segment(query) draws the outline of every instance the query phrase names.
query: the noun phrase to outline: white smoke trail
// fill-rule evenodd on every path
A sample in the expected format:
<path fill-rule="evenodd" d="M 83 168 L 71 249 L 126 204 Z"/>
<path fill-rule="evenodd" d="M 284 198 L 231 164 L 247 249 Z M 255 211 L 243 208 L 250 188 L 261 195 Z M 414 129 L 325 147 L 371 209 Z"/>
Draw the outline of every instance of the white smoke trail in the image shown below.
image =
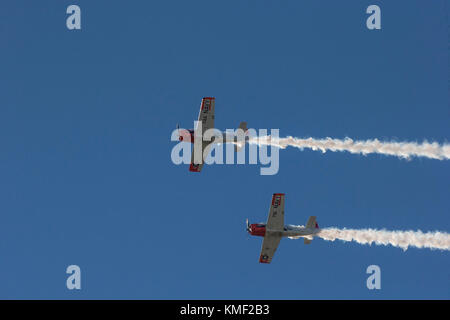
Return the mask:
<path fill-rule="evenodd" d="M 420 248 L 425 248 L 445 250 L 450 250 L 450 234 L 437 231 L 424 233 L 421 231 L 393 231 L 370 229 L 362 229 L 358 230 L 352 229 L 324 228 L 326 229 L 321 229 L 317 236 L 329 241 L 335 241 L 336 239 L 344 241 L 355 241 L 358 243 L 363 244 L 390 245 L 407 250 L 409 246 Z"/>
<path fill-rule="evenodd" d="M 309 148 L 313 150 L 320 150 L 324 153 L 327 151 L 347 151 L 351 153 L 361 154 L 365 155 L 373 153 L 396 156 L 402 158 L 408 159 L 413 156 L 424 157 L 441 160 L 450 159 L 450 144 L 445 144 L 441 145 L 436 142 L 430 143 L 426 141 L 420 144 L 412 142 L 382 142 L 377 139 L 362 141 L 355 141 L 349 138 L 345 138 L 344 140 L 331 138 L 319 139 L 310 138 L 302 139 L 289 136 L 286 138 L 278 138 L 266 136 L 257 138 L 250 138 L 249 143 L 260 145 L 269 145 L 278 147 L 283 149 L 289 146 L 300 148 L 300 149 Z"/>

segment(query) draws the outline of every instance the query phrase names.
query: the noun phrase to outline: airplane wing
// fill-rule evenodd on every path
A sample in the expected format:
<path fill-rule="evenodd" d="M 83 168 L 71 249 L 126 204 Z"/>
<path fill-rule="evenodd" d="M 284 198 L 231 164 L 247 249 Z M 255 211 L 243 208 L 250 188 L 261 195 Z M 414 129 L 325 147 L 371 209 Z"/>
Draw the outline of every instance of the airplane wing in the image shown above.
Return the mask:
<path fill-rule="evenodd" d="M 191 159 L 191 163 L 189 169 L 189 171 L 194 172 L 200 172 L 202 169 L 204 163 L 204 159 L 207 157 L 203 158 L 204 153 L 205 155 L 209 154 L 209 151 L 205 151 L 205 150 L 209 150 L 211 147 L 211 142 L 207 141 L 203 141 L 205 142 L 202 142 L 202 162 L 198 164 L 194 163 L 194 147 L 192 150 Z"/>
<path fill-rule="evenodd" d="M 274 233 L 267 233 L 267 231 L 263 241 L 263 242 L 260 255 L 260 258 L 259 262 L 262 263 L 270 263 L 280 242 L 281 238 L 281 235 Z"/>
<path fill-rule="evenodd" d="M 284 214 L 285 194 L 277 193 L 273 194 L 272 201 L 266 226 L 266 230 L 275 231 L 282 231 L 284 227 Z"/>
<path fill-rule="evenodd" d="M 215 98 L 213 97 L 206 97 L 202 99 L 200 113 L 199 111 L 198 121 L 203 123 L 202 124 L 202 133 L 203 135 L 205 131 L 209 129 L 214 128 L 215 106 Z"/>
<path fill-rule="evenodd" d="M 285 194 L 277 193 L 273 195 L 271 205 L 268 218 L 266 225 L 266 233 L 264 238 L 260 255 L 260 263 L 270 263 L 275 252 L 278 246 L 281 239 L 281 233 L 284 227 L 284 212 Z"/>
<path fill-rule="evenodd" d="M 214 128 L 214 123 L 215 101 L 215 97 L 206 97 L 202 99 L 201 106 L 198 118 L 198 121 L 202 123 L 202 136 L 204 135 L 205 131 L 209 129 Z M 202 141 L 202 163 L 194 163 L 194 149 L 192 152 L 191 158 L 191 162 L 189 170 L 193 172 L 200 172 L 204 164 L 204 160 L 203 156 L 205 153 L 205 149 L 209 147 L 210 142 L 206 141 Z"/>

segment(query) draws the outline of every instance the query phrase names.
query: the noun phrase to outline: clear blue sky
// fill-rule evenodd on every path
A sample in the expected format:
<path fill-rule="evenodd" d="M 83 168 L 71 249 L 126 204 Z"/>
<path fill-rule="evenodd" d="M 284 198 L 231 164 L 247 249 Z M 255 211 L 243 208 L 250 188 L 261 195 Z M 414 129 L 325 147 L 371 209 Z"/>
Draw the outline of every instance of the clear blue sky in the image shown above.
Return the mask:
<path fill-rule="evenodd" d="M 227 1 L 40 1 L 4 0 L 0 4 L 0 298 L 104 298 L 195 299 L 412 298 L 450 299 L 450 253 L 425 249 L 370 246 L 316 239 L 307 247 L 302 240 L 283 239 L 271 265 L 258 264 L 261 238 L 246 236 L 245 217 L 252 222 L 266 221 L 272 192 L 286 193 L 286 223 L 304 224 L 310 215 L 317 215 L 320 227 L 383 228 L 397 230 L 450 231 L 449 204 L 449 162 L 419 158 L 408 161 L 380 155 L 369 156 L 290 149 L 280 151 L 280 172 L 275 176 L 261 176 L 257 165 L 205 166 L 201 174 L 190 173 L 186 165 L 175 166 L 170 160 L 170 135 L 177 122 L 192 128 L 202 96 L 216 96 L 216 126 L 222 129 L 235 127 L 244 119 L 253 128 L 279 128 L 281 135 L 410 141 L 432 140 L 443 143 L 449 140 L 448 45 L 448 5 L 443 1 Z M 82 267 L 82 290 L 67 291 L 65 268 L 73 263 Z M 82 9 L 82 31 L 69 31 L 66 27 L 66 7 L 77 3 Z M 366 27 L 366 7 L 377 3 L 382 9 L 382 30 L 370 32 Z M 381 266 L 381 291 L 371 291 L 366 288 L 366 267 L 372 264 Z"/>

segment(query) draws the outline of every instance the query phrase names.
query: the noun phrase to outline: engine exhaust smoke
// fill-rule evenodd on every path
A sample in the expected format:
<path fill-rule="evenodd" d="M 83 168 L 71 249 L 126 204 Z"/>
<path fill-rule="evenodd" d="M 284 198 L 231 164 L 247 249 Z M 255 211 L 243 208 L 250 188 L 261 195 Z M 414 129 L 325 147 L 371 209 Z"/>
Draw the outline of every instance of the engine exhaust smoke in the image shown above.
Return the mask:
<path fill-rule="evenodd" d="M 335 241 L 336 239 L 344 241 L 354 241 L 360 244 L 391 245 L 395 247 L 399 247 L 406 251 L 410 247 L 435 249 L 446 250 L 450 250 L 450 234 L 437 231 L 424 233 L 421 231 L 394 231 L 370 229 L 353 229 L 325 228 L 320 230 L 317 236 L 325 240 L 331 241 Z"/>
<path fill-rule="evenodd" d="M 289 146 L 296 147 L 300 149 L 309 148 L 313 150 L 319 150 L 324 153 L 327 151 L 345 151 L 356 154 L 361 154 L 365 155 L 375 153 L 394 156 L 401 158 L 408 159 L 412 157 L 423 157 L 440 160 L 446 160 L 450 159 L 450 144 L 445 144 L 441 145 L 435 141 L 431 143 L 426 141 L 422 143 L 408 142 L 384 142 L 377 139 L 361 141 L 355 141 L 349 138 L 341 139 L 334 139 L 330 138 L 320 139 L 308 138 L 304 139 L 296 138 L 289 136 L 285 138 L 277 138 L 269 136 L 255 138 L 250 138 L 249 143 L 260 145 L 266 145 L 275 146 L 284 149 Z"/>

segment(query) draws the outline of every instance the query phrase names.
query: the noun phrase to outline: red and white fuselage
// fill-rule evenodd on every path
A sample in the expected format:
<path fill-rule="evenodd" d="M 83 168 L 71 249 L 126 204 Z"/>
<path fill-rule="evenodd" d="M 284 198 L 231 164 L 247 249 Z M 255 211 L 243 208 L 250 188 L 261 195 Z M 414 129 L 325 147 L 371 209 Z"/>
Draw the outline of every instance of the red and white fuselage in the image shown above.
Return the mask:
<path fill-rule="evenodd" d="M 315 235 L 321 231 L 316 221 L 314 228 L 310 228 L 301 226 L 289 225 L 285 225 L 282 231 L 275 230 L 270 230 L 270 233 L 275 233 L 282 237 L 291 237 L 296 238 L 303 237 L 312 240 Z M 254 236 L 259 236 L 264 237 L 266 234 L 266 224 L 262 223 L 256 224 L 249 224 L 247 229 L 248 233 Z"/>

